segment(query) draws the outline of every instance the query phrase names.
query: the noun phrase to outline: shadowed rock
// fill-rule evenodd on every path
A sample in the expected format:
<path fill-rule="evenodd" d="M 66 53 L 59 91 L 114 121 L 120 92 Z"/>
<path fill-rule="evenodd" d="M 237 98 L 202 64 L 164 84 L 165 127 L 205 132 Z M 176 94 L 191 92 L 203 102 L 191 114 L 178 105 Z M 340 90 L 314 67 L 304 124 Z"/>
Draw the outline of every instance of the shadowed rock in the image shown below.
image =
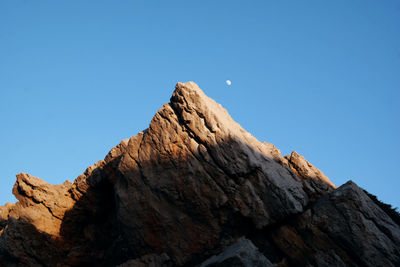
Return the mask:
<path fill-rule="evenodd" d="M 280 226 L 271 233 L 274 242 L 286 255 L 293 262 L 297 265 L 336 266 L 400 266 L 400 227 L 384 212 L 353 182 L 349 181 L 337 189 L 322 197 L 310 208 L 287 224 Z"/>
<path fill-rule="evenodd" d="M 216 256 L 212 257 L 200 265 L 200 267 L 221 267 L 225 266 L 250 267 L 272 267 L 273 265 L 265 256 L 258 251 L 258 250 L 250 240 L 244 238 L 240 238 L 240 239 L 230 246 L 222 253 Z"/>

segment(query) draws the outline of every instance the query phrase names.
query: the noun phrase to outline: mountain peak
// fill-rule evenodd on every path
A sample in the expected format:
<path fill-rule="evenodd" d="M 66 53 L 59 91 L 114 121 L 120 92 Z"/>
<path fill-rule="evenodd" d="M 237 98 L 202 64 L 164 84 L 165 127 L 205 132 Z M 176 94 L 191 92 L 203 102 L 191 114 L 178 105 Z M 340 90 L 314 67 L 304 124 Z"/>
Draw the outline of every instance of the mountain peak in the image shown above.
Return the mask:
<path fill-rule="evenodd" d="M 178 83 L 175 88 L 176 88 L 172 95 L 170 104 L 172 108 L 177 111 L 177 115 L 183 119 L 183 122 L 190 122 L 187 124 L 191 129 L 195 129 L 197 125 L 192 125 L 197 118 L 203 120 L 203 123 L 211 133 L 225 133 L 229 131 L 232 135 L 238 135 L 241 133 L 245 132 L 239 124 L 234 121 L 226 110 L 222 106 L 206 95 L 204 93 L 194 82 L 189 82 L 185 83 Z"/>
<path fill-rule="evenodd" d="M 269 262 L 276 264 L 292 263 L 298 267 L 317 263 L 328 265 L 368 265 L 368 261 L 356 252 L 360 241 L 369 245 L 366 255 L 395 255 L 384 263 L 397 263 L 399 227 L 359 190 L 346 190 L 346 186 L 338 188 L 319 170 L 297 153 L 283 157 L 274 145 L 259 141 L 235 122 L 222 106 L 210 98 L 193 82 L 177 84 L 170 100 L 159 109 L 145 131 L 123 141 L 109 152 L 106 157 L 90 167 L 72 183 L 68 181 L 61 185 L 50 185 L 39 178 L 24 174 L 19 174 L 13 191 L 19 202 L 0 206 L 0 265 L 19 263 L 23 265 L 114 266 L 126 262 L 127 266 L 190 266 L 215 262 L 235 262 L 238 257 L 234 254 L 241 252 L 240 262 Z M 350 223 L 363 214 L 375 219 L 377 241 L 363 242 L 363 231 L 369 235 L 373 232 L 370 224 L 363 220 L 355 241 L 347 240 Z M 331 217 L 329 223 L 323 220 L 331 214 L 337 214 L 342 221 L 339 225 Z M 221 255 L 210 261 L 206 259 L 217 254 Z M 382 237 L 389 233 L 391 238 Z M 344 246 L 340 240 L 346 240 Z"/>

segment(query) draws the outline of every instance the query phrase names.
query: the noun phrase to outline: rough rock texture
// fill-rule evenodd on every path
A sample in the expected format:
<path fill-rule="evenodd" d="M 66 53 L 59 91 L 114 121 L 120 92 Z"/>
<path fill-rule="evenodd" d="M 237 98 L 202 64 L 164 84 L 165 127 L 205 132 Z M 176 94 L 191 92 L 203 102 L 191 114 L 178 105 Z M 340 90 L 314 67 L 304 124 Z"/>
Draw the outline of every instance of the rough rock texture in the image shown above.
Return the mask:
<path fill-rule="evenodd" d="M 291 214 L 299 213 L 308 202 L 308 197 L 299 178 L 277 160 L 276 150 L 258 141 L 238 125 L 221 106 L 209 98 L 193 83 L 178 84 L 169 104 L 165 104 L 156 114 L 145 132 L 131 138 L 118 166 L 120 177 L 116 182 L 115 191 L 122 231 L 139 256 L 149 252 L 150 247 L 158 252 L 168 252 L 177 264 L 182 264 L 193 259 L 195 255 L 201 255 L 217 246 L 222 241 L 228 242 L 238 234 L 226 231 L 245 218 L 250 220 L 254 227 L 260 228 L 282 219 Z"/>
<path fill-rule="evenodd" d="M 61 185 L 51 185 L 36 177 L 22 173 L 16 176 L 18 177 L 13 189 L 13 193 L 18 200 L 19 200 L 14 207 L 10 209 L 9 215 L 15 219 L 19 219 L 25 222 L 28 222 L 36 227 L 38 231 L 47 233 L 50 235 L 57 237 L 59 234 L 62 221 L 66 211 L 70 210 L 73 206 L 74 202 L 68 191 L 72 183 L 68 181 Z"/>
<path fill-rule="evenodd" d="M 310 208 L 285 225 L 279 227 L 271 232 L 274 242 L 285 254 L 294 265 L 339 266 L 400 266 L 400 227 L 386 214 L 353 182 L 349 181 L 334 191 L 322 197 Z"/>
<path fill-rule="evenodd" d="M 239 266 L 248 267 L 272 267 L 273 265 L 265 256 L 258 251 L 258 250 L 250 240 L 244 238 L 240 238 L 240 239 L 230 246 L 222 253 L 209 259 L 201 264 L 200 267 L 229 267 L 234 266 L 241 267 Z"/>
<path fill-rule="evenodd" d="M 320 170 L 316 168 L 310 163 L 302 156 L 295 151 L 294 151 L 289 155 L 285 157 L 286 161 L 285 162 L 297 176 L 301 178 L 305 190 L 313 202 L 323 195 L 331 191 L 337 187 L 330 181 L 328 177 L 323 174 Z"/>
<path fill-rule="evenodd" d="M 343 264 L 384 266 L 397 265 L 399 256 L 398 245 L 399 227 L 361 191 L 337 189 L 326 176 L 295 152 L 284 158 L 272 144 L 258 141 L 231 118 L 225 109 L 207 96 L 193 83 L 178 83 L 169 103 L 163 105 L 153 118 L 148 129 L 123 141 L 111 150 L 106 157 L 89 168 L 72 183 L 68 181 L 61 185 L 52 185 L 27 174 L 19 174 L 13 191 L 19 202 L 0 207 L 0 266 L 195 266 L 224 251 L 242 235 L 251 240 L 263 255 L 277 266 Z"/>

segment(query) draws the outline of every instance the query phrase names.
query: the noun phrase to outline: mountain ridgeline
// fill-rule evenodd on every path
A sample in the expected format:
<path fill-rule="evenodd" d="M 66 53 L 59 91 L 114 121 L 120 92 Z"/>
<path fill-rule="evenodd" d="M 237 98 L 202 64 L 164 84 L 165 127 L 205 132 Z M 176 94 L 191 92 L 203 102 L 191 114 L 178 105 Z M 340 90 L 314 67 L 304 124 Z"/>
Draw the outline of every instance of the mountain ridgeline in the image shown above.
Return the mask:
<path fill-rule="evenodd" d="M 240 266 L 400 266 L 400 227 L 397 213 L 350 181 L 337 188 L 324 174 L 296 152 L 284 157 L 274 145 L 259 141 L 233 120 L 222 106 L 206 96 L 194 82 L 177 84 L 169 103 L 163 105 L 154 116 L 147 129 L 115 146 L 104 159 L 97 162 L 72 182 L 68 181 L 58 185 L 51 185 L 38 178 L 24 173 L 18 174 L 13 190 L 18 202 L 14 204 L 8 203 L 0 207 L 0 266 Z"/>

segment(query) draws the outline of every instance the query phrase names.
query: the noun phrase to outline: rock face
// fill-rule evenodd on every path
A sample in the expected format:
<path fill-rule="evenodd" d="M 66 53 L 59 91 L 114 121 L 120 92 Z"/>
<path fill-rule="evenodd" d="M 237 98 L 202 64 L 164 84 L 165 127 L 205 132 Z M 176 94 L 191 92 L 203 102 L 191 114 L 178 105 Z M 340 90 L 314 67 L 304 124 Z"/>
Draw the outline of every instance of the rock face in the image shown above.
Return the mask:
<path fill-rule="evenodd" d="M 400 228 L 353 182 L 338 188 L 320 171 L 295 152 L 284 158 L 272 144 L 258 141 L 231 118 L 225 109 L 203 93 L 195 83 L 178 83 L 169 103 L 163 105 L 153 118 L 148 129 L 114 147 L 105 158 L 89 168 L 72 183 L 68 181 L 61 185 L 52 185 L 27 174 L 19 174 L 13 191 L 19 202 L 0 207 L 0 266 L 195 266 L 204 262 L 205 266 L 226 266 L 224 262 L 239 264 L 230 266 L 266 266 L 274 264 L 278 266 L 330 266 L 334 265 L 373 266 L 399 266 Z"/>
<path fill-rule="evenodd" d="M 200 267 L 225 266 L 227 267 L 232 266 L 255 267 L 273 267 L 273 264 L 262 254 L 258 250 L 250 240 L 244 238 L 240 238 L 240 239 L 230 246 L 222 253 L 216 256 L 212 257 L 200 265 Z"/>
<path fill-rule="evenodd" d="M 305 158 L 294 151 L 289 155 L 285 157 L 286 163 L 297 176 L 302 178 L 304 189 L 307 193 L 310 198 L 314 201 L 321 197 L 323 195 L 329 192 L 336 187 L 319 169 L 315 168 L 312 164 L 305 160 Z"/>
<path fill-rule="evenodd" d="M 274 242 L 286 255 L 290 261 L 297 265 L 336 266 L 400 266 L 400 227 L 386 214 L 353 182 L 349 181 L 337 189 L 322 197 L 308 209 L 291 220 L 286 224 L 279 226 L 270 233 Z"/>

